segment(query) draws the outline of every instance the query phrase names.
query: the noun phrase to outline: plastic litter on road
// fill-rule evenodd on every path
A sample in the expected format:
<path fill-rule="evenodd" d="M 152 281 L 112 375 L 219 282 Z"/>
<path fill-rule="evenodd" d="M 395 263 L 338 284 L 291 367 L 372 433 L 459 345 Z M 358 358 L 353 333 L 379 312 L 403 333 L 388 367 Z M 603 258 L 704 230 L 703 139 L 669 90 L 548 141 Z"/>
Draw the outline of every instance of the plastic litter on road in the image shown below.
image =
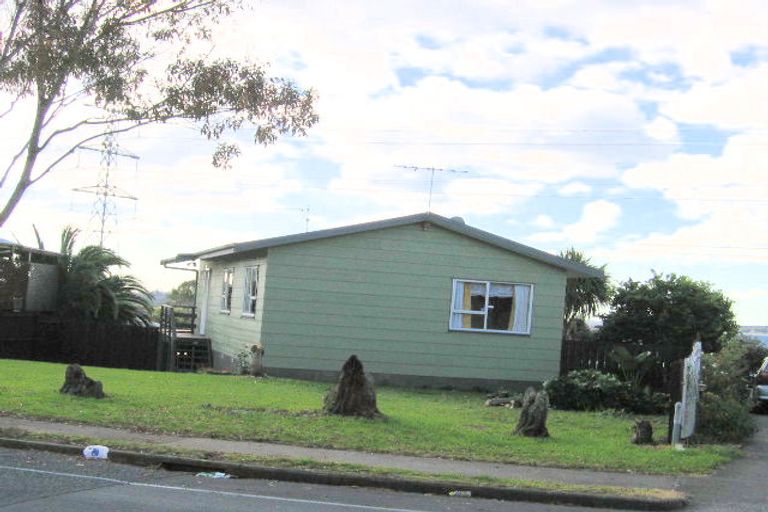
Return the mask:
<path fill-rule="evenodd" d="M 472 492 L 467 490 L 454 490 L 449 492 L 449 496 L 456 497 L 470 497 L 472 496 Z"/>
<path fill-rule="evenodd" d="M 83 456 L 87 459 L 108 459 L 109 448 L 105 446 L 99 445 L 89 445 L 83 449 Z"/>
<path fill-rule="evenodd" d="M 228 474 L 221 472 L 201 472 L 196 474 L 197 477 L 201 477 L 217 479 L 227 479 L 232 478 L 232 476 Z"/>

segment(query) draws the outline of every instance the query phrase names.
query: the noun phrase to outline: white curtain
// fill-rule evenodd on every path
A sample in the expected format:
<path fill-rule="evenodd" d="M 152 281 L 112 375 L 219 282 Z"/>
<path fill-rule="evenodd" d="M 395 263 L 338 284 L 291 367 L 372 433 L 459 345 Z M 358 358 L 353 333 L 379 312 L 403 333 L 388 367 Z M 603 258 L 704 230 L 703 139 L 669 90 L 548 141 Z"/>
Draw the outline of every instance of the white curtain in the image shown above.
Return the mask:
<path fill-rule="evenodd" d="M 479 295 L 485 297 L 485 284 L 481 283 L 470 283 L 462 281 L 457 281 L 454 292 L 453 305 L 453 310 L 472 310 L 471 306 L 465 308 L 465 299 L 467 304 L 470 304 L 469 297 Z M 469 290 L 469 296 L 465 298 L 465 292 Z"/>
<path fill-rule="evenodd" d="M 491 283 L 489 295 L 491 297 L 510 298 L 514 296 L 514 285 L 498 284 Z"/>
<path fill-rule="evenodd" d="M 515 285 L 515 294 L 516 298 L 515 302 L 514 321 L 513 332 L 522 333 L 529 333 L 529 312 L 531 293 L 531 287 L 527 285 Z"/>
<path fill-rule="evenodd" d="M 484 283 L 474 283 L 462 281 L 455 281 L 453 301 L 453 310 L 476 311 L 482 311 L 482 309 L 477 310 L 473 310 L 471 304 L 471 296 L 483 296 L 483 304 L 485 304 L 485 295 L 486 291 Z M 453 313 L 451 319 L 451 327 L 458 329 L 471 327 L 471 315 L 459 313 Z"/>

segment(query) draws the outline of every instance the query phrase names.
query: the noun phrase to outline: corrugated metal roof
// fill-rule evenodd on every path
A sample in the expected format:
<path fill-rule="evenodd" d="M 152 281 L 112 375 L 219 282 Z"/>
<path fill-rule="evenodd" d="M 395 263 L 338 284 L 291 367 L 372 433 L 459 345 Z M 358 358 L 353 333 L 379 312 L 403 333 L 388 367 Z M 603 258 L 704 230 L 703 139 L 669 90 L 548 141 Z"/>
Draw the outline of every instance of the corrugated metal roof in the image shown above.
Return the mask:
<path fill-rule="evenodd" d="M 454 220 L 432 213 L 422 213 L 413 215 L 329 229 L 239 243 L 234 243 L 197 252 L 180 254 L 175 257 L 162 260 L 163 265 L 199 259 L 214 259 L 267 248 L 347 235 L 370 231 L 421 223 L 429 223 L 443 228 L 555 267 L 565 270 L 570 277 L 604 277 L 601 270 L 568 260 L 467 225 L 460 220 Z"/>

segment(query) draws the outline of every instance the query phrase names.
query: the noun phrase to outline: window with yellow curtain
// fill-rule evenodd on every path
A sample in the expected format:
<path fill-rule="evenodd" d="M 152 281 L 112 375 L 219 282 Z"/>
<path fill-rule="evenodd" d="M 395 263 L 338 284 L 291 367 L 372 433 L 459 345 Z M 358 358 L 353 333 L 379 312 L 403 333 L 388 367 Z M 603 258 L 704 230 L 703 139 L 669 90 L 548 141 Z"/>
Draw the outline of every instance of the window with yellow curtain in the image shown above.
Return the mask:
<path fill-rule="evenodd" d="M 533 288 L 533 284 L 519 283 L 508 283 L 472 280 L 454 279 L 450 326 L 451 330 L 471 330 L 518 334 L 530 334 Z"/>

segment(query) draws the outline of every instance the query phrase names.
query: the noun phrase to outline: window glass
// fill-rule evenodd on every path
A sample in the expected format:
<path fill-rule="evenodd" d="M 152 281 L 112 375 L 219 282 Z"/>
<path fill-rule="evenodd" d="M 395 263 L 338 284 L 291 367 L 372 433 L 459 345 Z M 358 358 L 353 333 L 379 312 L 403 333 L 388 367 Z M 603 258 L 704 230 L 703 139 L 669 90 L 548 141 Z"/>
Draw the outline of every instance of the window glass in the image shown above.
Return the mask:
<path fill-rule="evenodd" d="M 221 310 L 228 313 L 231 309 L 232 293 L 232 285 L 233 281 L 234 269 L 230 268 L 228 269 L 224 269 L 222 285 L 221 302 Z"/>
<path fill-rule="evenodd" d="M 247 267 L 245 270 L 244 293 L 243 302 L 243 314 L 255 315 L 256 310 L 257 295 L 259 275 L 259 266 Z"/>
<path fill-rule="evenodd" d="M 456 288 L 457 299 L 456 302 L 457 308 L 466 311 L 474 311 L 481 312 L 485 310 L 486 288 L 486 283 L 463 282 L 459 282 Z"/>
<path fill-rule="evenodd" d="M 522 334 L 530 334 L 530 319 L 532 291 L 532 285 L 526 284 L 488 282 L 461 280 L 455 280 L 450 325 L 452 329 L 484 330 Z"/>
<path fill-rule="evenodd" d="M 493 330 L 505 330 L 512 331 L 514 326 L 515 315 L 513 314 L 515 298 L 513 285 L 490 283 L 487 328 Z"/>

